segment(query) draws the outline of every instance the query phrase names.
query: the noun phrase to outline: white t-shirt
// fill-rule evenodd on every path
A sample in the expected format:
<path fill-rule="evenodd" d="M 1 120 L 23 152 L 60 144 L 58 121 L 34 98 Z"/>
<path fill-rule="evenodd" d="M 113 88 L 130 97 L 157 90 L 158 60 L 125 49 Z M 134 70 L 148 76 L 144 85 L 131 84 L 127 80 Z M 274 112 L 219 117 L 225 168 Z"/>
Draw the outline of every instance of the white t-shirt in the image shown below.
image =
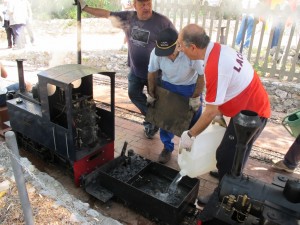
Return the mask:
<path fill-rule="evenodd" d="M 212 78 L 217 80 L 217 87 L 216 89 L 217 93 L 213 93 L 216 97 L 214 102 L 208 102 L 209 104 L 216 105 L 220 105 L 230 100 L 238 95 L 249 85 L 253 78 L 254 71 L 252 66 L 244 56 L 228 46 L 222 45 L 222 46 L 219 58 L 219 63 L 212 66 L 218 66 L 218 78 Z M 204 62 L 206 68 L 207 60 L 214 45 L 211 41 L 207 47 Z M 204 77 L 207 79 L 207 76 Z"/>
<path fill-rule="evenodd" d="M 205 67 L 204 71 L 205 75 L 206 94 L 205 99 L 208 104 L 217 105 L 221 113 L 226 116 L 231 117 L 235 116 L 242 110 L 248 110 L 256 112 L 261 117 L 269 118 L 271 113 L 270 104 L 268 94 L 265 89 L 258 76 L 247 59 L 240 53 L 228 46 L 210 42 L 206 50 L 204 61 Z"/>
<path fill-rule="evenodd" d="M 27 0 L 12 0 L 8 1 L 8 8 L 7 12 L 9 13 L 10 23 L 10 25 L 21 24 L 25 25 L 28 18 L 27 4 Z"/>
<path fill-rule="evenodd" d="M 151 53 L 148 68 L 148 72 L 155 72 L 162 69 L 162 80 L 170 83 L 176 85 L 188 85 L 195 84 L 199 75 L 204 75 L 203 68 L 203 60 L 190 60 L 184 53 L 180 52 L 174 62 L 167 57 L 162 57 L 155 55 L 155 49 L 153 49 Z"/>

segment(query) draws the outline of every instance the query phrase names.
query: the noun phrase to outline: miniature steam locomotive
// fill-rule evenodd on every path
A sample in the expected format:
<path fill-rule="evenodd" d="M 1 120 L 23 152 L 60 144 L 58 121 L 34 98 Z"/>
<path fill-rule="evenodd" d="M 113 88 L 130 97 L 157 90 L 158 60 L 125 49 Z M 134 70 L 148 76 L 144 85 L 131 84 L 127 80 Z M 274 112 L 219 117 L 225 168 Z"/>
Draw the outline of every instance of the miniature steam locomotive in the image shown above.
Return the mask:
<path fill-rule="evenodd" d="M 114 77 L 115 73 L 111 72 L 107 72 L 101 73 L 94 68 L 76 64 L 62 65 L 43 71 L 38 74 L 38 84 L 33 90 L 32 94 L 25 91 L 25 87 L 23 71 L 23 64 L 22 60 L 17 60 L 18 66 L 20 90 L 18 97 L 7 101 L 7 104 L 11 128 L 17 133 L 19 143 L 26 149 L 34 151 L 44 158 L 47 158 L 52 160 L 57 159 L 69 168 L 74 177 L 75 184 L 79 186 L 82 175 L 89 173 L 99 166 L 113 159 L 114 155 Z M 93 98 L 93 74 L 99 74 L 109 77 L 111 82 L 111 100 L 110 109 L 99 108 L 96 104 Z"/>
<path fill-rule="evenodd" d="M 26 93 L 25 88 L 22 60 L 18 60 L 20 91 L 16 97 L 7 101 L 10 122 L 10 126 L 17 135 L 19 143 L 26 149 L 34 151 L 43 157 L 52 160 L 57 159 L 70 169 L 74 177 L 75 184 L 78 186 L 82 184 L 87 192 L 101 200 L 100 193 L 107 190 L 120 197 L 133 204 L 137 204 L 143 210 L 170 224 L 179 224 L 187 209 L 196 199 L 199 187 L 199 180 L 186 177 L 178 184 L 187 192 L 177 205 L 162 201 L 144 191 L 145 185 L 151 183 L 149 177 L 172 180 L 178 172 L 172 169 L 145 159 L 139 160 L 146 164 L 126 181 L 120 180 L 109 174 L 111 170 L 121 165 L 125 169 L 134 161 L 122 154 L 114 160 L 115 119 L 114 88 L 114 72 L 100 72 L 96 69 L 77 64 L 61 65 L 38 73 L 38 86 L 30 93 Z M 244 155 L 244 149 L 252 135 L 256 131 L 255 113 L 248 111 L 240 113 L 233 121 L 238 134 L 238 143 L 234 163 L 231 174 L 225 175 L 219 186 L 217 200 L 204 207 L 211 211 L 216 224 L 296 225 L 300 224 L 300 180 L 282 179 L 281 185 L 270 185 L 249 177 L 242 175 L 242 163 Z M 109 78 L 111 82 L 110 104 L 100 108 L 93 98 L 93 74 L 100 74 Z"/>

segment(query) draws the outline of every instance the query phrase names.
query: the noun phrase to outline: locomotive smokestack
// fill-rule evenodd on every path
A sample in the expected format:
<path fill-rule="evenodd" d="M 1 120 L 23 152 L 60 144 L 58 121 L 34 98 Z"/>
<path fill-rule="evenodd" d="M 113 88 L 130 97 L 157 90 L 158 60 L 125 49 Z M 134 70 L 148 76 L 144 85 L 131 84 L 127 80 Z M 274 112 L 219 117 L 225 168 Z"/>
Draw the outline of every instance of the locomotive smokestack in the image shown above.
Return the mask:
<path fill-rule="evenodd" d="M 81 64 L 82 59 L 81 54 L 82 56 L 81 47 L 81 7 L 79 2 L 77 1 L 79 0 L 74 0 L 73 6 L 74 5 L 78 6 L 77 7 L 77 63 L 80 64 Z"/>
<path fill-rule="evenodd" d="M 231 174 L 234 176 L 240 176 L 242 170 L 245 153 L 246 148 L 249 142 L 254 135 L 261 124 L 261 122 L 257 114 L 258 113 L 252 112 L 254 111 L 242 110 L 238 115 L 233 118 L 233 121 L 237 138 L 236 152 L 235 153 L 234 162 L 231 170 Z"/>
<path fill-rule="evenodd" d="M 19 59 L 15 60 L 17 61 L 18 74 L 19 82 L 19 87 L 20 93 L 24 93 L 26 89 L 26 87 L 24 77 L 23 63 L 24 59 Z"/>

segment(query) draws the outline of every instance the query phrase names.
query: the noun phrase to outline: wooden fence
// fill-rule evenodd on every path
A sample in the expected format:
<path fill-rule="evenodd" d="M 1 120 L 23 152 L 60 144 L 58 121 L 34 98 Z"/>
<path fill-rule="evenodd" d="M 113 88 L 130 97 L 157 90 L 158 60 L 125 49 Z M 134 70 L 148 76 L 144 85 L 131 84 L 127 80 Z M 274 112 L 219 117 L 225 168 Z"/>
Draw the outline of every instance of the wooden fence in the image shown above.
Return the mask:
<path fill-rule="evenodd" d="M 241 23 L 241 17 L 242 11 L 232 11 L 232 7 L 209 7 L 203 5 L 198 1 L 189 0 L 187 4 L 179 0 L 153 0 L 154 4 L 153 9 L 158 12 L 163 14 L 170 18 L 178 30 L 190 23 L 195 23 L 200 25 L 205 28 L 212 41 L 220 42 L 229 45 L 247 56 L 247 57 L 261 76 L 300 83 L 300 56 L 299 52 L 300 46 L 300 16 L 299 9 L 295 13 L 292 21 L 290 25 L 284 27 L 280 34 L 277 47 L 271 49 L 271 44 L 274 33 L 274 28 L 268 24 L 269 19 L 266 12 L 260 11 L 261 15 L 265 13 L 265 18 L 259 22 L 254 24 L 250 44 L 248 48 L 244 48 L 236 45 L 235 42 Z"/>

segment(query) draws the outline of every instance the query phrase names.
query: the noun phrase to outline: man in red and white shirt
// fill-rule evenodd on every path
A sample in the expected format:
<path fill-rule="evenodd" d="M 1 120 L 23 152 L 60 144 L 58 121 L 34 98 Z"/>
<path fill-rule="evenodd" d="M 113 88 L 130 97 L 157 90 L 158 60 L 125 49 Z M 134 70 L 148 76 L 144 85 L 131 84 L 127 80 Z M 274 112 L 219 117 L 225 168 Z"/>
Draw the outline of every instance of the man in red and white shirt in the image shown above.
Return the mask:
<path fill-rule="evenodd" d="M 249 110 L 257 113 L 261 120 L 262 124 L 255 135 L 250 141 L 247 147 L 243 164 L 244 166 L 250 153 L 253 144 L 265 126 L 271 112 L 268 95 L 263 86 L 257 74 L 247 59 L 240 53 L 230 47 L 216 43 L 210 42 L 210 38 L 206 34 L 203 28 L 195 24 L 188 24 L 179 34 L 178 42 L 180 46 L 180 50 L 184 52 L 191 60 L 204 60 L 204 76 L 206 84 L 206 106 L 204 111 L 199 119 L 193 127 L 189 131 L 184 131 L 181 137 L 179 148 L 191 149 L 192 144 L 195 136 L 196 136 L 206 129 L 216 116 L 220 114 L 231 118 L 235 116 L 242 110 Z M 231 171 L 236 148 L 237 140 L 232 118 L 230 121 L 223 138 L 216 152 L 217 166 L 219 174 L 220 181 L 223 176 Z"/>

